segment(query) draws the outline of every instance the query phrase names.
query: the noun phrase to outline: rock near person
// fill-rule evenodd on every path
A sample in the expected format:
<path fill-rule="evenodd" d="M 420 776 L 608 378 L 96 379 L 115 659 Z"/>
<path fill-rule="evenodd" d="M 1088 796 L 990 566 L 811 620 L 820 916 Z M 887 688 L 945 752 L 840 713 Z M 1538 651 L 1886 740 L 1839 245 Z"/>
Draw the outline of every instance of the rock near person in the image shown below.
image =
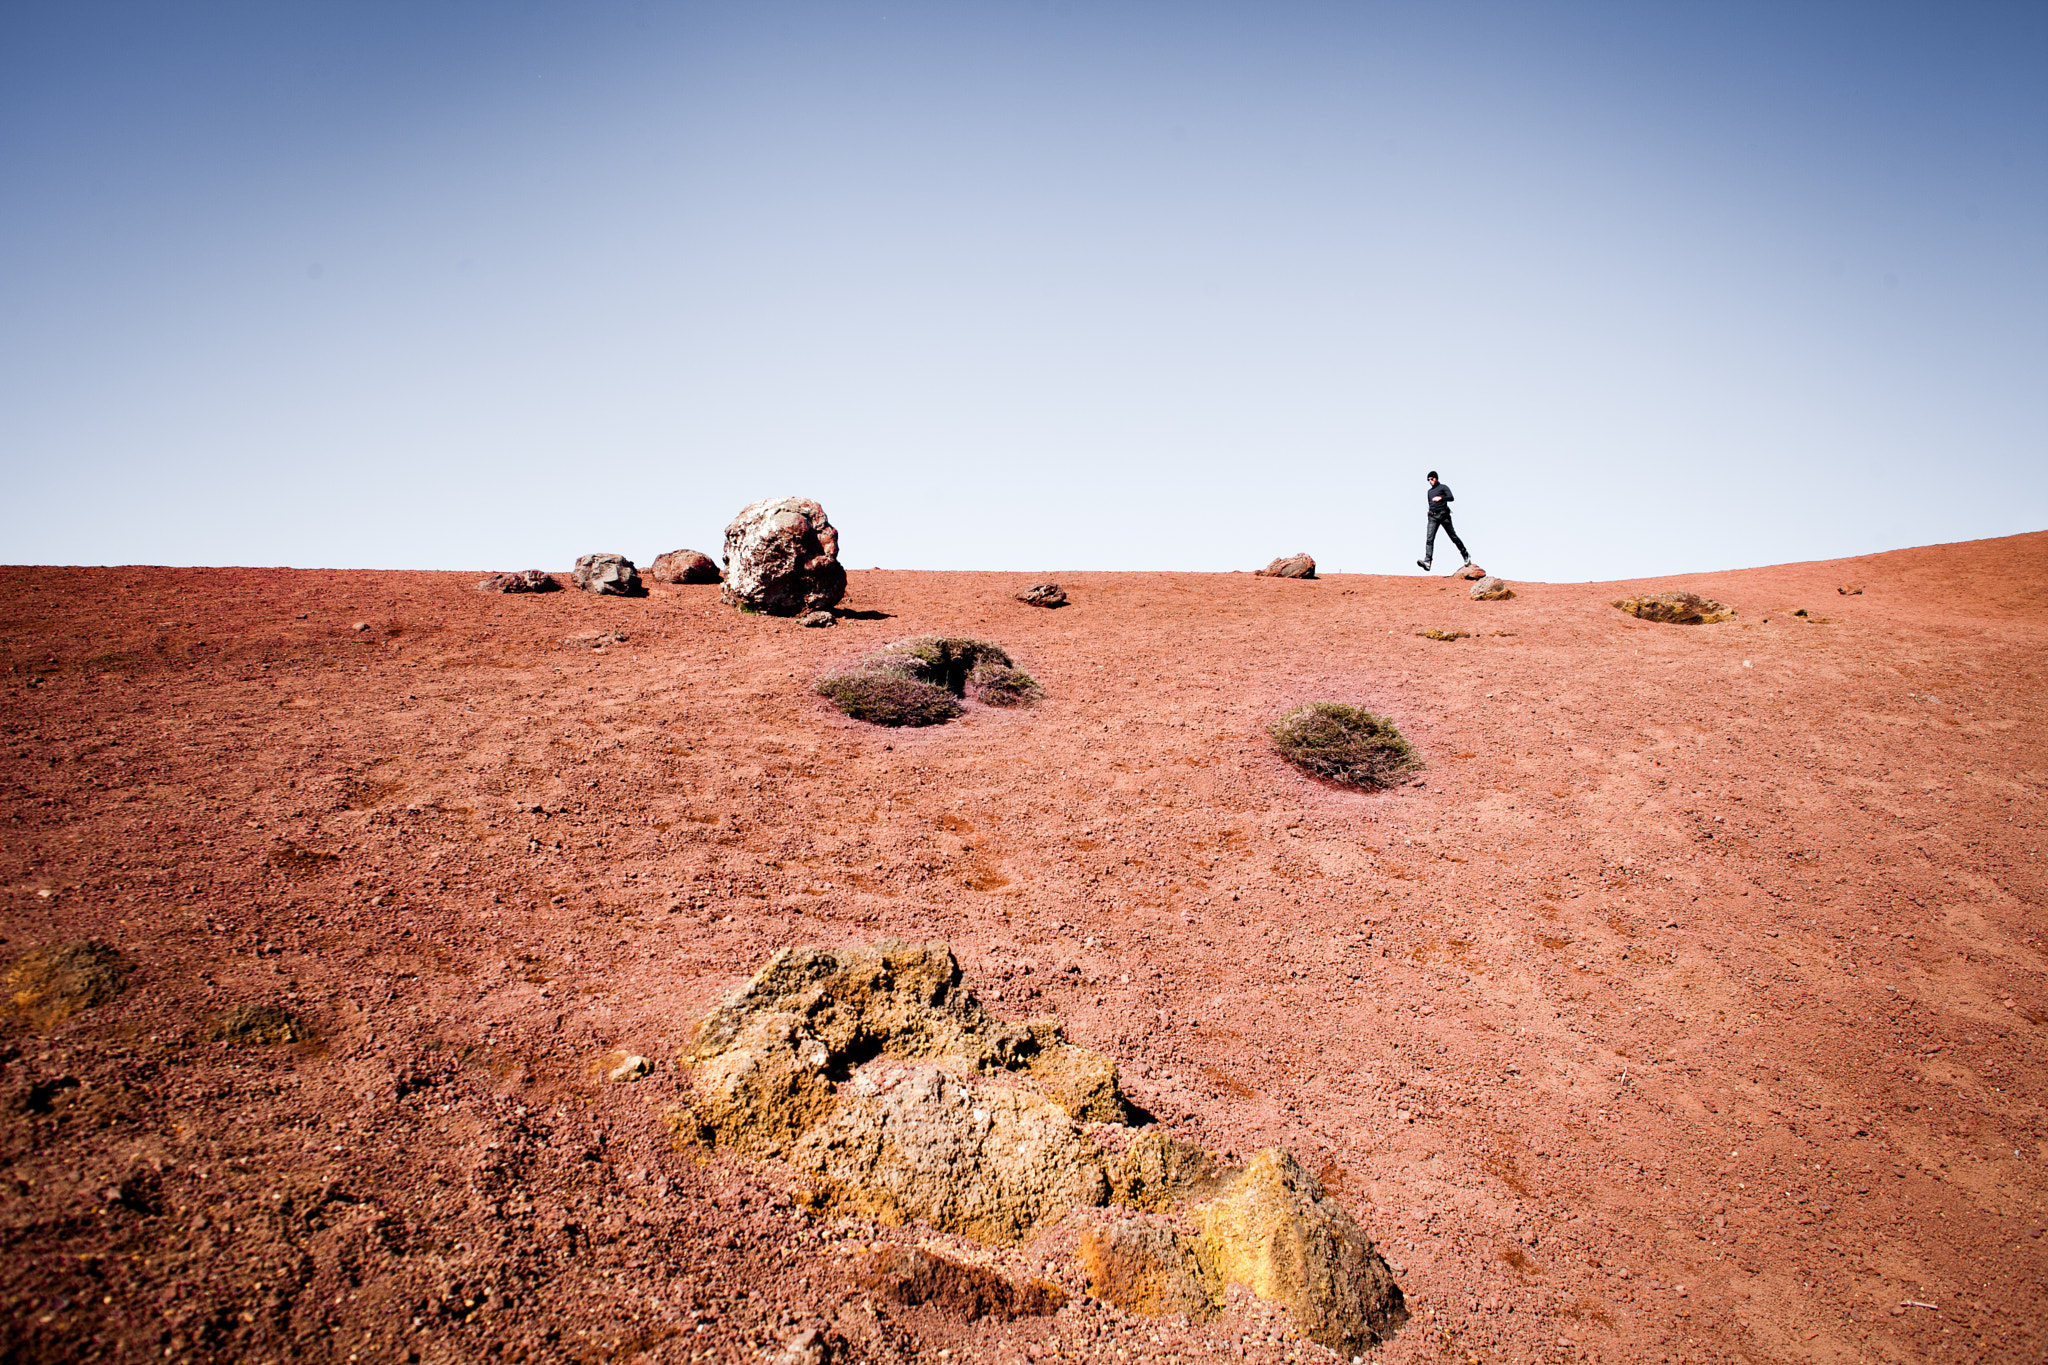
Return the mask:
<path fill-rule="evenodd" d="M 1463 558 L 1464 565 L 1469 566 L 1471 562 L 1470 554 L 1454 528 L 1449 505 L 1455 497 L 1448 485 L 1439 482 L 1437 471 L 1431 471 L 1426 475 L 1428 486 L 1428 521 L 1425 543 L 1425 555 L 1416 562 L 1420 568 L 1427 572 L 1432 565 L 1434 544 L 1439 529 L 1447 534 Z"/>

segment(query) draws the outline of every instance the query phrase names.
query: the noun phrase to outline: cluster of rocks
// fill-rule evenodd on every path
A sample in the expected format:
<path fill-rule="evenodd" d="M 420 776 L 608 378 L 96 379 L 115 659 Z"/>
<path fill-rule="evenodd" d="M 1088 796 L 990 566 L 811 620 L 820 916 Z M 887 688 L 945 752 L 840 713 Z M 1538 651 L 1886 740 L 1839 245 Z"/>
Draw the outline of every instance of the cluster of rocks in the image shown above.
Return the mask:
<path fill-rule="evenodd" d="M 1401 1291 L 1367 1234 L 1289 1153 L 1272 1147 L 1240 1169 L 1163 1132 L 1123 1097 L 1112 1060 L 1067 1041 L 1056 1021 L 1009 1022 L 994 1018 L 964 985 L 958 963 L 945 945 L 884 944 L 865 949 L 785 948 L 702 1023 L 678 1061 L 690 1072 L 696 1103 L 669 1119 L 679 1136 L 753 1156 L 778 1158 L 804 1175 L 800 1201 L 817 1213 L 862 1216 L 892 1225 L 913 1221 L 997 1247 L 1015 1246 L 1072 1217 L 1083 1220 L 1080 1263 L 1096 1296 L 1130 1311 L 1214 1318 L 1233 1283 L 1286 1307 L 1304 1336 L 1348 1354 L 1385 1340 L 1407 1316 Z M 997 1285 L 942 1265 L 895 1263 L 873 1269 L 908 1295 L 979 1294 L 1004 1313 L 1043 1311 L 1043 1289 Z"/>
<path fill-rule="evenodd" d="M 838 534 L 821 505 L 810 498 L 786 497 L 762 500 L 745 507 L 726 529 L 724 569 L 709 554 L 682 548 L 657 557 L 648 573 L 655 582 L 674 585 L 722 584 L 721 600 L 744 611 L 805 618 L 805 625 L 832 625 L 831 609 L 845 596 L 846 574 L 838 559 Z M 636 597 L 646 593 L 636 564 L 621 554 L 602 552 L 580 556 L 571 575 L 574 586 L 597 595 Z M 562 585 L 541 570 L 489 575 L 476 585 L 482 592 L 517 593 L 553 591 Z"/>
<path fill-rule="evenodd" d="M 1617 599 L 1611 605 L 1639 619 L 1672 624 L 1713 624 L 1733 618 L 1737 614 L 1735 609 L 1688 591 L 1679 591 Z"/>

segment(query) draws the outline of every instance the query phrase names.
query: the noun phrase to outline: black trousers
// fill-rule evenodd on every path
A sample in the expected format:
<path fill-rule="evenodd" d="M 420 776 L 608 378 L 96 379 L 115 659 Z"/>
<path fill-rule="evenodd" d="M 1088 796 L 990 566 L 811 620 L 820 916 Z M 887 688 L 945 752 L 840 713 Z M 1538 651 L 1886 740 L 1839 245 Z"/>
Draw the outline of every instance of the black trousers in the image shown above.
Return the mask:
<path fill-rule="evenodd" d="M 1428 520 L 1428 529 L 1426 535 L 1424 561 L 1433 563 L 1433 550 L 1435 539 L 1440 528 L 1446 534 L 1464 559 L 1469 560 L 1469 552 L 1453 527 L 1451 516 L 1447 513 L 1431 515 Z"/>

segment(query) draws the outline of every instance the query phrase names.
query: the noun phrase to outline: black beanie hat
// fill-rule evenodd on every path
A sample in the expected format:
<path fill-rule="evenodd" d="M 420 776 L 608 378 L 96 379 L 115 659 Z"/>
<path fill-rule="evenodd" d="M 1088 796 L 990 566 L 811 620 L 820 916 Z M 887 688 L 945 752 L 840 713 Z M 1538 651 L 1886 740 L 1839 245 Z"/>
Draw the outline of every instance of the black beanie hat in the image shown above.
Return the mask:
<path fill-rule="evenodd" d="M 1439 476 L 1437 471 L 1432 470 L 1427 473 L 1426 477 L 1430 479 L 1437 479 Z"/>

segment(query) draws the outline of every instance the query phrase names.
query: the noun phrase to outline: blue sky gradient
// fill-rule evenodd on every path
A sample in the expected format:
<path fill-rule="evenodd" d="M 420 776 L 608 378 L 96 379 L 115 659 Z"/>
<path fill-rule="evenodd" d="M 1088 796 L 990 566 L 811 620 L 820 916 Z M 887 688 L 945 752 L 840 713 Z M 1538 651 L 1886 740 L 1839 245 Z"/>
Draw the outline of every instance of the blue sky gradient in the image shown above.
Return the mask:
<path fill-rule="evenodd" d="M 1219 570 L 1308 549 L 1327 571 L 1415 572 L 1427 468 L 1457 488 L 1460 529 L 1487 567 L 1519 579 L 1608 579 L 1817 558 L 2048 527 L 2048 7 L 2035 4 L 560 3 L 14 4 L 0 6 L 0 460 L 11 496 L 0 552 L 6 562 L 560 569 L 582 551 L 720 550 L 723 525 L 746 501 L 794 491 L 828 506 L 852 567 Z"/>

